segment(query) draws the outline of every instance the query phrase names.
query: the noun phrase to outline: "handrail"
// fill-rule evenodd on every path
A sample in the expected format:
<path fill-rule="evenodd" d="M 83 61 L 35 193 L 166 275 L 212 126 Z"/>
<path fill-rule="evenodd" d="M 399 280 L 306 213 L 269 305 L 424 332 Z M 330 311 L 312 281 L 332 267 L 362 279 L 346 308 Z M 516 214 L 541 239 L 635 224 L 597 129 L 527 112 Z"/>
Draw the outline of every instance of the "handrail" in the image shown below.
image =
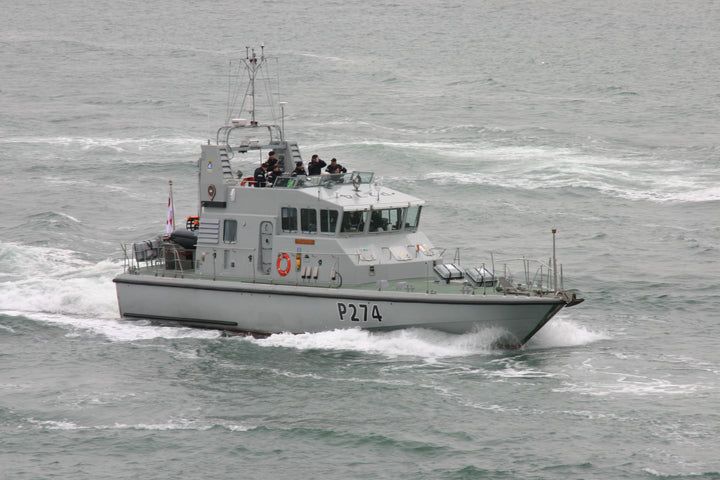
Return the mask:
<path fill-rule="evenodd" d="M 254 129 L 262 127 L 268 129 L 269 139 L 268 145 L 276 144 L 277 140 L 273 139 L 276 134 L 278 138 L 282 137 L 280 128 L 278 125 L 270 124 L 251 124 L 249 125 L 226 125 L 219 128 L 216 134 L 216 141 L 217 145 L 221 145 L 230 146 L 230 135 L 234 130 L 247 129 Z M 249 149 L 261 148 L 261 144 L 259 142 L 255 144 L 240 145 L 246 151 Z"/>
<path fill-rule="evenodd" d="M 180 253 L 177 247 L 172 245 L 167 245 L 170 247 L 169 254 L 174 255 L 173 262 L 174 266 L 173 270 L 180 270 L 182 276 L 184 276 L 184 269 L 182 264 L 182 260 L 180 257 Z M 165 257 L 164 271 L 167 272 L 168 268 L 167 258 L 168 250 L 165 245 L 162 245 Z"/>

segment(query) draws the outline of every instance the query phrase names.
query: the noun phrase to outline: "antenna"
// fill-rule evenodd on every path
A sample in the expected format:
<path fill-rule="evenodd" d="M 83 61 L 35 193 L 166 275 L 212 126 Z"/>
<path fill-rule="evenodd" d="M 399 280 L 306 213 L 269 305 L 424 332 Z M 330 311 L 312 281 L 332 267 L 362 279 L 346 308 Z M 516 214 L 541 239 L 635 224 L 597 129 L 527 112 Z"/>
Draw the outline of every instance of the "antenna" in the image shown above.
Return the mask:
<path fill-rule="evenodd" d="M 553 254 L 552 258 L 553 266 L 553 274 L 554 278 L 553 279 L 554 285 L 553 287 L 555 291 L 558 291 L 557 274 L 556 250 L 556 235 L 557 229 L 553 228 L 552 231 Z"/>
<path fill-rule="evenodd" d="M 288 102 L 283 101 L 279 102 L 279 103 L 281 107 L 281 123 L 280 140 L 284 142 L 285 117 L 284 110 L 285 104 L 286 106 Z"/>
<path fill-rule="evenodd" d="M 229 95 L 227 124 L 232 119 L 233 109 L 240 119 L 248 119 L 247 123 L 243 122 L 243 126 L 256 127 L 260 126 L 258 118 L 264 114 L 265 107 L 269 107 L 269 113 L 274 123 L 268 126 L 271 130 L 271 137 L 278 134 L 280 139 L 284 139 L 283 127 L 275 124 L 280 123 L 277 118 L 277 104 L 273 103 L 272 90 L 268 83 L 264 69 L 270 68 L 266 64 L 270 58 L 264 55 L 264 42 L 258 47 L 246 46 L 246 56 L 238 61 L 240 67 L 236 81 L 237 85 L 235 89 L 231 104 Z M 261 99 L 255 97 L 268 95 L 267 104 Z M 242 98 L 238 110 L 234 109 L 238 98 Z M 244 94 L 241 90 L 240 85 L 244 86 Z M 248 81 L 241 81 L 244 76 Z"/>
<path fill-rule="evenodd" d="M 261 49 L 260 62 L 259 62 L 254 48 L 246 47 L 246 56 L 245 63 L 248 71 L 249 79 L 249 89 L 250 105 L 248 110 L 251 116 L 250 126 L 257 126 L 258 124 L 255 114 L 255 82 L 257 74 L 265 61 L 264 52 L 264 44 L 261 44 Z"/>

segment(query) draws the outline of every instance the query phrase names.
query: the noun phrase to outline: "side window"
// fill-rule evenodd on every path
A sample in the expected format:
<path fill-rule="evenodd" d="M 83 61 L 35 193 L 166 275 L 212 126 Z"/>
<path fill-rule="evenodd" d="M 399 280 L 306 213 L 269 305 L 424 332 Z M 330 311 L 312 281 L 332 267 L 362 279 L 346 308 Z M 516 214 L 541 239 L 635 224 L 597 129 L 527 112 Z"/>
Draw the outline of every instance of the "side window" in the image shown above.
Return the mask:
<path fill-rule="evenodd" d="M 339 214 L 337 210 L 320 210 L 320 218 L 321 232 L 326 233 L 335 233 L 336 231 Z"/>
<path fill-rule="evenodd" d="M 297 231 L 298 227 L 297 209 L 290 207 L 282 207 L 281 214 L 281 225 L 283 231 Z"/>
<path fill-rule="evenodd" d="M 223 241 L 226 243 L 233 243 L 237 242 L 237 220 L 224 220 L 223 232 Z"/>
<path fill-rule="evenodd" d="M 368 212 L 366 209 L 361 211 L 354 211 L 344 212 L 341 227 L 341 232 L 350 233 L 363 233 L 367 220 Z"/>
<path fill-rule="evenodd" d="M 302 231 L 307 233 L 312 231 L 312 233 L 317 232 L 317 214 L 315 209 L 310 209 L 303 208 L 301 211 L 301 223 Z"/>
<path fill-rule="evenodd" d="M 405 226 L 406 229 L 413 229 L 413 230 L 417 228 L 419 224 L 420 215 L 421 211 L 421 206 L 416 205 L 414 206 L 410 206 L 407 211 L 407 216 Z"/>

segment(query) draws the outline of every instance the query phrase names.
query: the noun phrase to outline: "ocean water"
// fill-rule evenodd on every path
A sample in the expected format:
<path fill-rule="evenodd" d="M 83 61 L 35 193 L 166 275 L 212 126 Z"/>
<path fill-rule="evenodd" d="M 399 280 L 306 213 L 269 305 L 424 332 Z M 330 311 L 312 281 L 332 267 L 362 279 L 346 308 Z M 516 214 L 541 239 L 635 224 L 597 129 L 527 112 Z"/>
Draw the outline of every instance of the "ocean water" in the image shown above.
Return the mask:
<path fill-rule="evenodd" d="M 720 352 L 720 87 L 720 4 L 709 0 L 612 2 L 403 0 L 358 2 L 239 1 L 69 2 L 4 2 L 0 19 L 0 199 L 3 210 L 0 243 L 0 479 L 400 479 L 720 479 Z M 384 184 L 426 199 L 421 226 L 437 246 L 462 249 L 463 259 L 516 256 L 549 258 L 554 227 L 566 286 L 577 289 L 587 301 L 560 313 L 521 351 L 493 350 L 489 331 L 457 336 L 422 330 L 377 334 L 349 331 L 255 339 L 120 320 L 112 280 L 122 269 L 120 243 L 153 237 L 164 229 L 169 179 L 179 217 L 195 214 L 198 149 L 227 117 L 229 63 L 264 42 L 286 111 L 286 132 L 308 156 L 335 157 L 350 169 L 374 170 Z"/>

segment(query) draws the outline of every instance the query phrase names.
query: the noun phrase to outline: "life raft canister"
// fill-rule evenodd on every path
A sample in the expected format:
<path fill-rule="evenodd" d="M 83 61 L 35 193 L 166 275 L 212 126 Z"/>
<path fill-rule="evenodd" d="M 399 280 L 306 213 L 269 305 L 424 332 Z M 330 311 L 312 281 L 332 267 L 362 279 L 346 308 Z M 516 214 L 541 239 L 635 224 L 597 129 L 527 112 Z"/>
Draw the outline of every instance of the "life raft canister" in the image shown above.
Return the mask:
<path fill-rule="evenodd" d="M 283 253 L 278 256 L 276 267 L 279 274 L 284 277 L 288 274 L 291 268 L 291 262 L 290 257 L 287 253 Z M 286 268 L 282 268 L 282 261 L 286 261 Z"/>

